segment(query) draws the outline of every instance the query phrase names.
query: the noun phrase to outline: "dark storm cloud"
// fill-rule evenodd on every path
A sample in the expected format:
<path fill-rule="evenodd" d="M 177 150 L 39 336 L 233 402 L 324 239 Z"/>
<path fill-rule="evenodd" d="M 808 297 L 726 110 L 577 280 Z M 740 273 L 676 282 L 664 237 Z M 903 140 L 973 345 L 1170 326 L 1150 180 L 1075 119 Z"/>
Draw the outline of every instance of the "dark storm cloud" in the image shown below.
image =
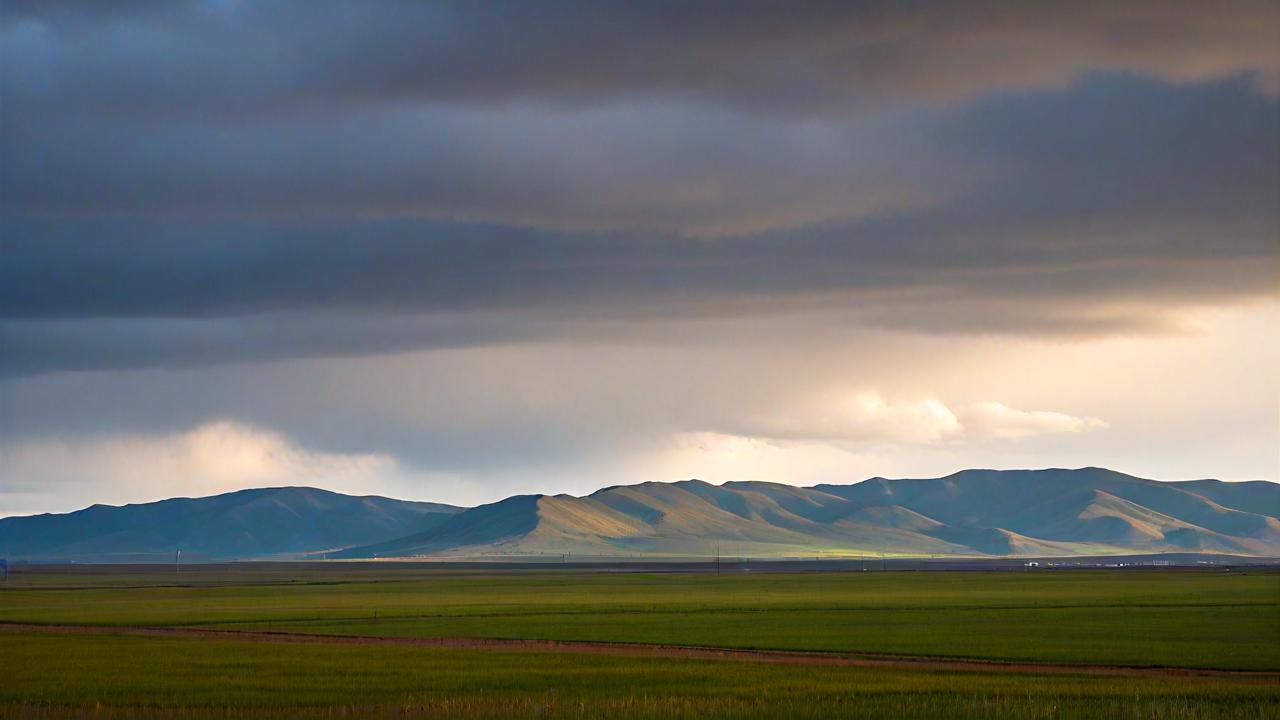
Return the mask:
<path fill-rule="evenodd" d="M 578 104 L 658 95 L 788 112 L 816 110 L 884 97 L 956 98 L 994 90 L 1065 84 L 1085 70 L 1124 68 L 1175 80 L 1199 80 L 1252 71 L 1264 87 L 1276 90 L 1275 4 L 1264 0 L 1231 3 L 1161 2 L 1040 4 L 1019 2 L 934 3 L 920 2 L 570 2 L 390 3 L 300 2 L 227 2 L 9 2 L 4 11 L 6 96 L 17 105 L 40 112 L 76 110 L 149 116 L 180 114 L 255 114 L 285 110 L 326 114 L 340 106 L 400 100 L 428 103 L 538 101 Z"/>
<path fill-rule="evenodd" d="M 4 206 L 25 214 L 281 215 L 315 217 L 431 217 L 573 229 L 630 228 L 709 232 L 784 225 L 827 215 L 848 216 L 924 203 L 953 171 L 925 154 L 923 119 L 902 113 L 857 124 L 790 124 L 780 120 L 677 107 L 628 106 L 587 110 L 570 114 L 522 109 L 491 111 L 394 108 L 349 115 L 264 120 L 213 126 L 186 121 L 153 127 L 117 120 L 78 116 L 9 128 L 5 144 L 12 149 L 0 172 Z"/>
<path fill-rule="evenodd" d="M 226 167 L 213 153 L 193 152 L 145 187 L 165 198 L 146 213 L 43 214 L 14 212 L 5 223 L 0 312 L 9 317 L 53 315 L 193 315 L 334 306 L 460 309 L 561 293 L 693 289 L 827 290 L 845 285 L 851 271 L 867 282 L 882 270 L 937 268 L 1151 256 L 1162 252 L 1190 259 L 1208 254 L 1201 241 L 1182 235 L 1200 223 L 1227 223 L 1248 230 L 1217 239 L 1212 254 L 1226 257 L 1268 250 L 1277 182 L 1277 101 L 1254 93 L 1240 80 L 1182 89 L 1122 76 L 1102 76 L 1082 83 L 1070 92 L 1023 95 L 982 102 L 931 123 L 935 155 L 978 168 L 979 183 L 946 188 L 929 207 L 867 218 L 704 240 L 669 232 L 564 232 L 500 225 L 362 216 L 359 201 L 335 210 L 322 207 L 361 184 L 343 176 L 367 176 L 322 146 L 309 146 L 295 180 L 270 174 L 254 187 L 260 170 L 277 166 L 266 144 L 245 151 L 246 158 L 261 150 L 267 161 Z M 277 180 L 302 197 L 319 196 L 312 220 L 304 212 L 274 216 L 270 185 Z M 1116 237 L 1101 233 L 1092 247 L 1087 234 L 1054 239 L 1064 231 L 1119 222 L 1150 231 Z M 80 163 L 48 180 L 84 178 L 94 172 L 95 152 L 68 153 Z M 247 193 L 267 209 L 236 218 L 237 193 Z M 170 216 L 162 207 L 219 204 L 221 211 Z M 372 154 L 388 158 L 400 138 L 374 140 Z M 210 183 L 182 189 L 184 174 Z M 536 192 L 536 172 L 521 184 Z M 16 184 L 23 174 L 11 170 L 7 176 Z"/>
<path fill-rule="evenodd" d="M 1276 61 L 1270 45 L 1274 3 L 1071 4 L 883 4 L 379 4 L 209 3 L 8 3 L 0 12 L 4 59 L 0 69 L 0 373 L 187 365 L 640 333 L 644 322 L 806 312 L 826 327 L 880 326 L 933 332 L 1102 333 L 1163 328 L 1163 308 L 1274 295 L 1277 176 Z"/>
<path fill-rule="evenodd" d="M 461 348 L 549 335 L 551 331 L 536 319 L 452 314 L 437 314 L 425 317 L 373 315 L 291 313 L 287 314 L 256 314 L 243 317 L 183 319 L 132 319 L 120 318 L 64 320 L 52 322 L 0 321 L 0 376 L 58 370 L 91 370 L 150 367 L 188 367 L 311 356 L 338 357 L 426 349 Z"/>

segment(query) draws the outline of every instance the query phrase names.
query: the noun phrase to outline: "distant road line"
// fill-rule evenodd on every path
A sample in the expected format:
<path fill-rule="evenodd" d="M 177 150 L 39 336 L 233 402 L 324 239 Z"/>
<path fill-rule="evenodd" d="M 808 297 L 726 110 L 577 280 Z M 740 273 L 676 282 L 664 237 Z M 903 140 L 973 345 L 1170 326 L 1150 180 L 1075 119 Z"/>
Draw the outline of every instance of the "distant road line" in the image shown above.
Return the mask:
<path fill-rule="evenodd" d="M 640 657 L 669 657 L 712 660 L 766 662 L 787 664 L 956 671 L 1113 675 L 1254 680 L 1265 682 L 1280 682 L 1280 671 L 1258 671 L 1112 665 L 1052 663 L 951 658 L 924 656 L 770 650 L 660 644 L 470 637 L 393 637 L 167 627 L 133 627 L 96 625 L 40 624 L 0 622 L 0 632 L 27 632 L 193 638 L 259 642 L 410 646 L 509 651 L 592 653 Z"/>

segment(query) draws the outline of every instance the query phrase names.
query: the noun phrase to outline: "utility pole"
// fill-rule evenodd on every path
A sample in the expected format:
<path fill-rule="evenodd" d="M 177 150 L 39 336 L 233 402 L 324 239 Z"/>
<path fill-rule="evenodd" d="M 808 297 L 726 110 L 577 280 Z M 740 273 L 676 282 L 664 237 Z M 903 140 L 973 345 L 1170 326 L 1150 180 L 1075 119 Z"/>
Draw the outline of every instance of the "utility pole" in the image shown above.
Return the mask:
<path fill-rule="evenodd" d="M 720 547 L 718 542 L 716 545 L 716 554 L 715 558 L 716 574 L 719 575 L 721 570 L 720 563 Z"/>

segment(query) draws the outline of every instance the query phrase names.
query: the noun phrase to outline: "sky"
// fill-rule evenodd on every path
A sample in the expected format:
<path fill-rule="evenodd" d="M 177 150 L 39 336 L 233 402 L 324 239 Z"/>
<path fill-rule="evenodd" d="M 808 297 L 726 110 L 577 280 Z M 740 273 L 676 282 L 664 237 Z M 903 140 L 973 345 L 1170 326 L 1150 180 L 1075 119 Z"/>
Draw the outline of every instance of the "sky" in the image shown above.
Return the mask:
<path fill-rule="evenodd" d="M 581 493 L 620 483 L 688 479 L 852 483 L 872 476 L 933 477 L 968 468 L 1107 467 L 1154 479 L 1280 480 L 1280 4 L 1265 1 L 1092 3 L 734 2 L 67 2 L 0 3 L 0 515 L 29 514 L 283 484 L 472 505 L 519 493 Z"/>

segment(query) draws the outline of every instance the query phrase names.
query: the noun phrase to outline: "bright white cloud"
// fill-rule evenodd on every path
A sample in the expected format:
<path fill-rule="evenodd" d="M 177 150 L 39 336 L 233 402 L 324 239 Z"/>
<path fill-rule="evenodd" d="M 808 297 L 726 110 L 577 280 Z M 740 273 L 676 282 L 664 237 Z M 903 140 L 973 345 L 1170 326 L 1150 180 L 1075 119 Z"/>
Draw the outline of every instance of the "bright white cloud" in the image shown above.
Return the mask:
<path fill-rule="evenodd" d="M 778 441 L 823 441 L 858 444 L 886 443 L 912 445 L 951 443 L 989 439 L 1016 439 L 1056 433 L 1075 433 L 1106 428 L 1106 423 L 1094 417 L 1078 417 L 1063 412 L 1016 409 L 999 402 L 977 402 L 954 410 L 941 400 L 931 397 L 891 401 L 875 391 L 865 391 L 812 407 L 802 407 L 795 411 L 772 412 L 751 417 L 729 435 L 714 433 L 710 436 L 722 438 L 740 436 Z"/>
<path fill-rule="evenodd" d="M 955 414 L 943 403 L 933 398 L 893 401 L 887 400 L 877 392 L 865 391 L 834 399 L 822 398 L 810 406 L 779 410 L 774 409 L 746 418 L 734 432 L 743 435 L 781 440 L 814 440 L 862 442 L 930 443 L 944 441 L 960 434 L 964 430 Z"/>
<path fill-rule="evenodd" d="M 1078 417 L 1064 413 L 1051 411 L 1028 411 L 1012 408 L 997 401 L 972 404 L 965 413 L 966 427 L 972 434 L 1004 439 L 1015 439 L 1053 433 L 1076 433 L 1107 428 L 1105 421 L 1092 417 Z"/>
<path fill-rule="evenodd" d="M 1105 428 L 1107 423 L 1093 417 L 1077 417 L 1063 412 L 1019 410 L 998 402 L 973 403 L 954 410 L 935 398 L 891 402 L 875 392 L 864 392 L 838 403 L 828 412 L 797 421 L 801 416 L 777 416 L 753 425 L 761 434 L 745 435 L 713 431 L 678 433 L 667 448 L 644 455 L 628 475 L 634 482 L 649 478 L 644 473 L 664 479 L 694 477 L 716 483 L 733 480 L 783 481 L 799 485 L 855 482 L 875 475 L 896 476 L 946 474 L 962 467 L 958 458 L 994 441 L 1006 441 L 1065 433 L 1078 433 Z"/>

